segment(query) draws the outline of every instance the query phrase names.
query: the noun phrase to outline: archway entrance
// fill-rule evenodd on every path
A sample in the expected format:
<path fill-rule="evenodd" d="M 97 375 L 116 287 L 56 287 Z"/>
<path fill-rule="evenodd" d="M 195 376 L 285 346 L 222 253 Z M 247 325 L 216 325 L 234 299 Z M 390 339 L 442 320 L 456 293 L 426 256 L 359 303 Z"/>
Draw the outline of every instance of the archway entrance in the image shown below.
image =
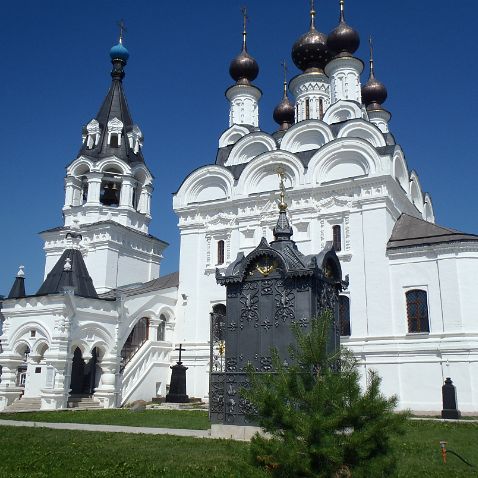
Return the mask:
<path fill-rule="evenodd" d="M 92 356 L 88 363 L 85 364 L 81 350 L 77 347 L 74 352 L 72 364 L 71 379 L 70 385 L 71 391 L 71 395 L 84 396 L 89 396 L 93 395 L 96 385 L 96 371 L 98 358 L 96 347 L 92 351 Z"/>

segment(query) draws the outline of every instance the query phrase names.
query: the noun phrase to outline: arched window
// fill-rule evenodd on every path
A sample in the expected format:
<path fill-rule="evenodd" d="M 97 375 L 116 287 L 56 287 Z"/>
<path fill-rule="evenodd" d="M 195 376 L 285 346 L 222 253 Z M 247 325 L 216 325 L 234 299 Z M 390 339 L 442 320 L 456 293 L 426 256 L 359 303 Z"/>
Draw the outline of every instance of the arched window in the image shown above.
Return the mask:
<path fill-rule="evenodd" d="M 305 101 L 305 113 L 306 119 L 309 119 L 310 117 L 310 100 L 308 97 Z"/>
<path fill-rule="evenodd" d="M 149 319 L 145 317 L 139 320 L 134 327 L 127 339 L 123 347 L 121 352 L 121 356 L 123 360 L 123 365 L 128 362 L 148 339 L 149 327 Z"/>
<path fill-rule="evenodd" d="M 341 251 L 341 245 L 342 241 L 341 236 L 341 226 L 339 225 L 334 225 L 333 228 L 333 245 L 336 252 Z"/>
<path fill-rule="evenodd" d="M 411 290 L 406 292 L 407 315 L 408 325 L 408 333 L 414 333 L 429 332 L 429 323 L 428 312 L 427 293 L 423 290 Z"/>
<path fill-rule="evenodd" d="M 219 240 L 217 243 L 217 265 L 225 264 L 224 263 L 224 242 L 223 240 Z"/>
<path fill-rule="evenodd" d="M 166 324 L 166 320 L 167 320 L 164 314 L 161 314 L 160 317 L 160 322 L 158 328 L 157 340 L 160 341 L 164 341 L 165 339 Z"/>
<path fill-rule="evenodd" d="M 101 185 L 100 198 L 100 203 L 106 206 L 111 206 L 115 207 L 119 205 L 120 197 L 121 183 L 113 180 L 106 176 Z"/>
<path fill-rule="evenodd" d="M 350 319 L 350 300 L 347 296 L 341 295 L 339 297 L 339 316 L 340 336 L 351 336 Z"/>
<path fill-rule="evenodd" d="M 320 120 L 322 120 L 324 115 L 324 108 L 323 99 L 321 98 L 319 98 L 318 103 L 318 116 Z"/>

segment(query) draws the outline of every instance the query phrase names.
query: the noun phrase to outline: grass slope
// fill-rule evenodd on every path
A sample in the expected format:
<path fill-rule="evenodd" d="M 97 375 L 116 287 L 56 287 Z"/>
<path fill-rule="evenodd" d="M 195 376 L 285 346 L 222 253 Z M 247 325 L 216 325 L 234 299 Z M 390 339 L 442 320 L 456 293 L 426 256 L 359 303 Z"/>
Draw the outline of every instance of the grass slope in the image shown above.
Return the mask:
<path fill-rule="evenodd" d="M 55 423 L 76 423 L 116 425 L 163 428 L 199 429 L 198 430 L 210 428 L 207 412 L 203 411 L 157 410 L 147 410 L 139 412 L 133 412 L 127 409 L 113 409 L 109 410 L 91 410 L 38 412 L 4 413 L 0 413 L 0 419 L 10 420 L 33 421 Z"/>
<path fill-rule="evenodd" d="M 211 440 L 164 436 L 99 433 L 10 427 L 0 427 L 0 478 L 40 478 L 79 477 L 100 478 L 199 477 L 217 478 L 230 477 L 263 478 L 269 475 L 251 466 L 249 461 L 248 444 L 222 440 Z M 457 452 L 473 464 L 478 465 L 478 424 L 447 424 L 435 422 L 421 422 L 411 421 L 407 426 L 407 433 L 396 443 L 399 462 L 397 473 L 399 478 L 429 477 L 438 478 L 478 477 L 478 469 L 470 468 L 449 454 L 447 466 L 442 464 L 439 445 L 440 440 L 448 440 L 448 448 Z"/>

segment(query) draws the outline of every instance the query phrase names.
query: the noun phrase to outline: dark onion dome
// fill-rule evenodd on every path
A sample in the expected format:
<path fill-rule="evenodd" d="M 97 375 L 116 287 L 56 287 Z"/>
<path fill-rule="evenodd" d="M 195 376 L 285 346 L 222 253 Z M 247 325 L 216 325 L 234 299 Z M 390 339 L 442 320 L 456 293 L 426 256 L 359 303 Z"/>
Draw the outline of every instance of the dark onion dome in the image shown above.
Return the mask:
<path fill-rule="evenodd" d="M 242 50 L 239 55 L 234 58 L 231 62 L 229 69 L 230 76 L 239 84 L 249 84 L 256 79 L 259 73 L 259 66 L 257 62 L 247 51 L 247 45 L 246 41 L 247 37 L 246 23 L 247 17 L 246 10 L 243 9 L 244 24 L 243 33 L 243 43 Z"/>
<path fill-rule="evenodd" d="M 281 101 L 274 110 L 273 115 L 274 120 L 280 125 L 280 130 L 283 131 L 287 130 L 294 122 L 295 118 L 295 109 L 288 97 L 287 92 L 287 66 L 284 60 L 283 65 L 284 70 L 283 97 Z"/>
<path fill-rule="evenodd" d="M 315 11 L 313 5 L 310 13 L 311 17 L 311 21 L 310 30 L 298 39 L 293 46 L 292 51 L 292 60 L 297 67 L 304 72 L 309 72 L 317 70 L 323 70 L 330 59 L 330 55 L 327 45 L 327 36 L 323 33 L 316 30 L 315 25 Z"/>
<path fill-rule="evenodd" d="M 388 95 L 387 90 L 384 84 L 379 81 L 375 78 L 372 40 L 370 37 L 370 74 L 369 79 L 366 84 L 362 87 L 361 91 L 362 97 L 362 102 L 366 105 L 368 110 L 382 109 L 381 106 L 386 100 Z"/>
<path fill-rule="evenodd" d="M 235 58 L 231 62 L 229 69 L 230 76 L 239 84 L 249 84 L 257 78 L 259 71 L 259 67 L 257 62 L 247 51 L 245 44 L 240 54 Z"/>
<path fill-rule="evenodd" d="M 280 130 L 285 130 L 289 128 L 294 122 L 295 116 L 295 111 L 294 107 L 285 93 L 282 101 L 278 104 L 274 110 L 273 115 L 274 120 L 280 125 Z"/>
<path fill-rule="evenodd" d="M 339 25 L 328 35 L 327 44 L 330 52 L 336 57 L 353 55 L 358 49 L 360 45 L 360 38 L 358 32 L 347 24 L 344 17 L 344 0 L 340 0 L 340 18 Z"/>

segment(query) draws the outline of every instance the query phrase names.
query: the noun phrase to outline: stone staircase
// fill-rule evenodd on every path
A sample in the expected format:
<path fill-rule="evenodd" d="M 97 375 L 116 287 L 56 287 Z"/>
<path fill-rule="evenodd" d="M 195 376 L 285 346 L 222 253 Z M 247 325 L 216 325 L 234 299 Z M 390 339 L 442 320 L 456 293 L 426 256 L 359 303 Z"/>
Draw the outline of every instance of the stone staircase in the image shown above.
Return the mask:
<path fill-rule="evenodd" d="M 99 409 L 103 408 L 100 402 L 91 397 L 85 396 L 77 396 L 73 395 L 68 398 L 67 408 L 72 409 Z"/>
<path fill-rule="evenodd" d="M 5 412 L 10 412 L 10 413 L 30 411 L 36 411 L 40 410 L 41 406 L 41 398 L 22 398 L 20 399 L 16 399 L 12 404 L 5 408 Z"/>

